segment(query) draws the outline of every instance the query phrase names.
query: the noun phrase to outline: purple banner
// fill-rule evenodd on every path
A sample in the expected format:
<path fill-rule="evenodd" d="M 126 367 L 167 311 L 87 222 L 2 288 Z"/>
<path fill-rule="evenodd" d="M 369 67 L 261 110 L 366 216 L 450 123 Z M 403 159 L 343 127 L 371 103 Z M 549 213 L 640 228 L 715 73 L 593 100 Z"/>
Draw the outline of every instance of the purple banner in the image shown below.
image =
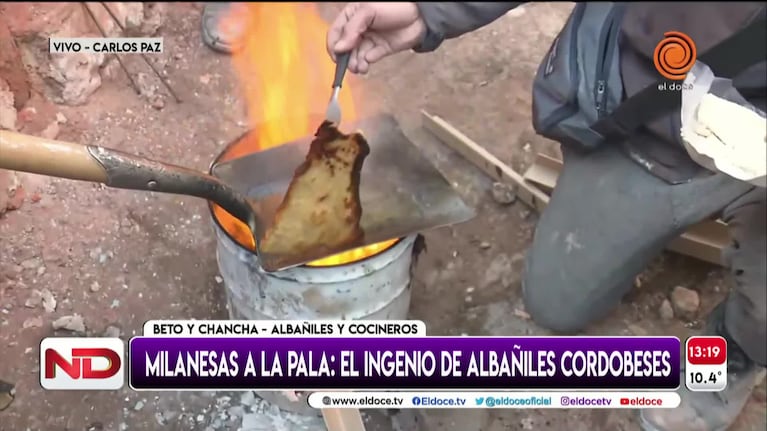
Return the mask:
<path fill-rule="evenodd" d="M 135 389 L 189 389 L 212 390 L 243 389 L 290 389 L 295 390 L 336 389 L 676 389 L 680 383 L 680 340 L 675 337 L 418 337 L 396 338 L 199 338 L 137 337 L 130 340 L 130 384 Z"/>

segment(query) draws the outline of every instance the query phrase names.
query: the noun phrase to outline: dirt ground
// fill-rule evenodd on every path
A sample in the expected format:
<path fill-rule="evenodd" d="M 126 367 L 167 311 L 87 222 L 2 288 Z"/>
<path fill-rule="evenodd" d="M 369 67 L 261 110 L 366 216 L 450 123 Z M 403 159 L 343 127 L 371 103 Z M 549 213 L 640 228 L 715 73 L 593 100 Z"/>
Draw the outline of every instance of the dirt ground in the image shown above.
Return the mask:
<path fill-rule="evenodd" d="M 16 400 L 0 417 L 0 431 L 243 430 L 242 417 L 257 404 L 247 394 L 171 392 L 43 392 L 38 384 L 38 347 L 41 338 L 57 333 L 52 323 L 63 316 L 82 315 L 86 334 L 121 334 L 125 339 L 138 333 L 147 319 L 226 318 L 222 286 L 217 275 L 214 238 L 205 202 L 191 198 L 109 189 L 91 184 L 38 177 L 26 177 L 40 197 L 0 218 L 0 379 L 16 383 Z M 471 222 L 426 233 L 428 252 L 419 263 L 412 301 L 412 317 L 426 321 L 431 334 L 529 335 L 547 333 L 528 321 L 522 307 L 520 282 L 523 254 L 530 241 L 536 216 L 519 203 L 502 207 L 491 198 L 491 181 L 420 128 L 420 108 L 441 116 L 516 169 L 530 162 L 536 151 L 556 153 L 556 146 L 535 136 L 530 123 L 530 83 L 538 62 L 568 14 L 569 3 L 547 3 L 528 6 L 477 32 L 447 43 L 437 53 L 422 55 L 408 53 L 386 60 L 360 81 L 378 98 L 375 108 L 393 112 L 412 141 L 421 147 L 480 214 Z M 161 109 L 136 95 L 121 72 L 106 80 L 85 106 L 57 108 L 67 119 L 58 138 L 119 149 L 204 170 L 222 147 L 245 130 L 244 116 L 228 58 L 206 50 L 199 38 L 200 5 L 179 3 L 170 7 L 162 31 L 166 52 L 156 58 L 184 102 L 176 105 L 169 97 Z M 723 270 L 682 256 L 665 254 L 647 270 L 637 288 L 607 320 L 590 329 L 589 334 L 687 335 L 701 326 L 699 320 L 727 293 Z M 465 431 L 538 430 L 639 430 L 635 412 L 624 410 L 430 410 L 417 413 L 424 430 Z M 681 285 L 696 290 L 700 297 L 700 310 L 689 319 L 661 319 L 659 309 L 673 287 Z M 765 389 L 760 386 L 733 430 L 765 430 Z M 366 411 L 371 430 L 412 430 L 401 418 Z M 125 60 L 131 70 L 149 72 L 137 57 Z M 328 18 L 337 5 L 328 4 L 322 10 Z"/>

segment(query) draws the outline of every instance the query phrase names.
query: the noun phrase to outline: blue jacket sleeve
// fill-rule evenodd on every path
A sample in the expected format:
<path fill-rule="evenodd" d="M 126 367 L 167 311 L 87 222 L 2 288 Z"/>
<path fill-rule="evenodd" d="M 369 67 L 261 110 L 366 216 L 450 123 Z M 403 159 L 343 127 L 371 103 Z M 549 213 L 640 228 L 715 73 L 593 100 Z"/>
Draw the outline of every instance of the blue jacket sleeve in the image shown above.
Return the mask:
<path fill-rule="evenodd" d="M 427 30 L 420 45 L 413 50 L 417 52 L 427 52 L 435 50 L 444 40 L 454 38 L 477 29 L 490 23 L 504 15 L 510 10 L 526 2 L 416 2 L 422 18 L 426 25 Z"/>

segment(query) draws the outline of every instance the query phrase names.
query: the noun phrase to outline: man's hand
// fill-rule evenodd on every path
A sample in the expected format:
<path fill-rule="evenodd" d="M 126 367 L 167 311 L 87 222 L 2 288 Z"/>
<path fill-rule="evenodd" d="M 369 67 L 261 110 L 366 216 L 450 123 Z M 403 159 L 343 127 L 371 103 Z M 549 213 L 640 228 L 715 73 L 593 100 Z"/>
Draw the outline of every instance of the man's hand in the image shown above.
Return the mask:
<path fill-rule="evenodd" d="M 354 73 L 365 74 L 369 69 L 370 65 L 389 55 L 413 48 L 420 43 L 427 29 L 421 17 L 416 2 L 393 2 L 391 3 L 348 3 L 330 27 L 327 37 L 327 51 L 334 60 L 337 53 L 351 52 L 349 70 Z"/>

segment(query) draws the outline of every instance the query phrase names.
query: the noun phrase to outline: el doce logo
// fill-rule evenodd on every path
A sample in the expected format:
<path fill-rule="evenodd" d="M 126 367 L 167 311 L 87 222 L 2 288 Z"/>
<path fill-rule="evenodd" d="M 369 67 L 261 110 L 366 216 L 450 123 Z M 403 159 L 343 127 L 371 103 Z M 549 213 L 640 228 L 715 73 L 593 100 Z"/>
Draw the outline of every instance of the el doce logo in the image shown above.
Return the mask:
<path fill-rule="evenodd" d="M 124 384 L 124 357 L 125 349 L 123 341 L 118 338 L 65 338 L 53 337 L 43 339 L 40 346 L 40 383 L 43 388 L 49 390 L 117 390 L 122 388 Z"/>
<path fill-rule="evenodd" d="M 681 32 L 673 31 L 664 33 L 664 39 L 659 42 L 654 51 L 654 64 L 659 73 L 664 77 L 670 80 L 679 81 L 684 80 L 687 74 L 694 64 L 697 57 L 696 45 L 689 36 Z"/>

